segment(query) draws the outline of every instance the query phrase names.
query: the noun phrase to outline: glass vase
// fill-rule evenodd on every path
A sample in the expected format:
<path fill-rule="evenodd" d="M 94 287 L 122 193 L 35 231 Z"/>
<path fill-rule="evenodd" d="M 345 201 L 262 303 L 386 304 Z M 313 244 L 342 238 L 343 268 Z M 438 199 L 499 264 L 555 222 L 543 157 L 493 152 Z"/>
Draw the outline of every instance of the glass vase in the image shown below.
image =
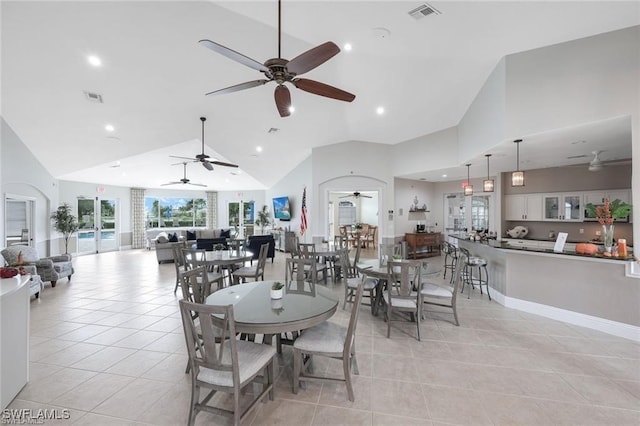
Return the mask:
<path fill-rule="evenodd" d="M 606 252 L 611 253 L 613 245 L 614 231 L 614 227 L 613 223 L 608 225 L 602 225 L 603 231 L 603 238 L 604 248 Z"/>

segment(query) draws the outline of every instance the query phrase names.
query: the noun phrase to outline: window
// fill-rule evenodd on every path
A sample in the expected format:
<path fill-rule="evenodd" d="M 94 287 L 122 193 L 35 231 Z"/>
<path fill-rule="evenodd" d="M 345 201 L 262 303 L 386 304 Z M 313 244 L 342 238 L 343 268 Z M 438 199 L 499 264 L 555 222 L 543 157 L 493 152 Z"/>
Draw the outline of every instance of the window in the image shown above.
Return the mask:
<path fill-rule="evenodd" d="M 228 202 L 228 223 L 229 227 L 239 228 L 242 232 L 242 235 L 246 236 L 253 235 L 253 226 L 255 218 L 255 210 L 254 208 L 255 204 L 253 201 Z M 241 217 L 240 213 L 241 209 L 243 213 Z"/>
<path fill-rule="evenodd" d="M 184 227 L 202 227 L 206 226 L 206 216 L 207 212 L 205 199 L 198 198 L 194 199 L 190 198 L 156 197 L 145 197 L 145 210 L 146 224 L 147 228 Z"/>

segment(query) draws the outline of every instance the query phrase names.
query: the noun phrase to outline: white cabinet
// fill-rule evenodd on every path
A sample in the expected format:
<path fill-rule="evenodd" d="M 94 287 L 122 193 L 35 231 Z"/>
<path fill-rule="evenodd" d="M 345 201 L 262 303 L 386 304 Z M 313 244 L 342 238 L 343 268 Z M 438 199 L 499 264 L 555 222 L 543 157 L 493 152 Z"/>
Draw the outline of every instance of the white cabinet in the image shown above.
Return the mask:
<path fill-rule="evenodd" d="M 544 213 L 543 220 L 548 221 L 572 221 L 577 222 L 582 221 L 582 195 L 575 193 L 568 194 L 556 193 L 554 194 L 545 194 L 543 198 L 543 209 Z"/>
<path fill-rule="evenodd" d="M 542 194 L 513 194 L 505 196 L 505 219 L 512 221 L 542 221 Z"/>
<path fill-rule="evenodd" d="M 592 191 L 584 193 L 584 201 L 585 205 L 589 203 L 596 205 L 602 205 L 607 197 L 611 201 L 618 199 L 626 203 L 630 203 L 629 190 L 606 190 L 602 191 Z"/>

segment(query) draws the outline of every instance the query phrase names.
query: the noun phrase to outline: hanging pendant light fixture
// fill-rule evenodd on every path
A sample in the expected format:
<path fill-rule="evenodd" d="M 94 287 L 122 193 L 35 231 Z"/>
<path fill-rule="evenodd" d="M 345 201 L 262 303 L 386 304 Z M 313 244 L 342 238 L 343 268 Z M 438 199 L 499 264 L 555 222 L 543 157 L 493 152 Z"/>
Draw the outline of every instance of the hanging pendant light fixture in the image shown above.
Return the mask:
<path fill-rule="evenodd" d="M 522 141 L 522 139 L 517 139 L 513 142 L 516 143 L 517 149 L 517 170 L 513 172 L 512 171 L 511 181 L 511 185 L 515 187 L 520 187 L 525 186 L 524 181 L 524 173 L 523 171 L 519 171 L 519 145 Z"/>
<path fill-rule="evenodd" d="M 464 195 L 467 196 L 473 195 L 473 185 L 470 184 L 469 169 L 471 164 L 466 164 L 468 173 L 467 183 L 465 187 L 464 188 Z"/>
<path fill-rule="evenodd" d="M 494 192 L 494 180 L 490 178 L 489 165 L 489 157 L 493 155 L 491 154 L 485 154 L 485 157 L 487 157 L 487 179 L 483 181 L 483 191 L 486 192 Z"/>

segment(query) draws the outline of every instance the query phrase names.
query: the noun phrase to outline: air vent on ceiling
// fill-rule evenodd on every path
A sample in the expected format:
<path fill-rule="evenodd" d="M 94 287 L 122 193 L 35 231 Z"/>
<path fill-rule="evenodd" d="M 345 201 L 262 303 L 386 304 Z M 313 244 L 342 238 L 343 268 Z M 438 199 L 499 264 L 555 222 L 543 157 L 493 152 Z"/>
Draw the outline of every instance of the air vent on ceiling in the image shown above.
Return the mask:
<path fill-rule="evenodd" d="M 426 16 L 432 15 L 433 14 L 437 15 L 442 13 L 436 9 L 432 6 L 426 3 L 423 4 L 408 12 L 410 16 L 416 19 L 420 19 Z"/>
<path fill-rule="evenodd" d="M 277 128 L 271 127 L 268 131 L 268 133 L 274 133 L 279 131 L 279 128 Z"/>
<path fill-rule="evenodd" d="M 84 92 L 84 93 L 86 97 L 89 101 L 100 103 L 103 103 L 103 99 L 101 95 L 96 93 L 85 91 Z"/>

